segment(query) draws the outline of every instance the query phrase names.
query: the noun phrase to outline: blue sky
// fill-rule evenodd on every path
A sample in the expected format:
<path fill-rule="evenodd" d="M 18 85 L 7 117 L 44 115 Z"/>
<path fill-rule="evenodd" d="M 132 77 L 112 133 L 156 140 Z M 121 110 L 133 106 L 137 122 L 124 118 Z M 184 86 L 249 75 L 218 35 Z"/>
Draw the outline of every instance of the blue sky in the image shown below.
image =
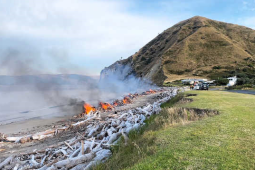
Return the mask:
<path fill-rule="evenodd" d="M 217 20 L 246 26 L 255 29 L 255 0 L 147 0 L 42 0 L 38 1 L 32 0 L 0 0 L 0 74 L 17 75 L 24 74 L 73 73 L 91 75 L 98 75 L 103 68 L 111 64 L 122 57 L 126 58 L 133 54 L 161 32 L 178 22 L 197 15 Z"/>

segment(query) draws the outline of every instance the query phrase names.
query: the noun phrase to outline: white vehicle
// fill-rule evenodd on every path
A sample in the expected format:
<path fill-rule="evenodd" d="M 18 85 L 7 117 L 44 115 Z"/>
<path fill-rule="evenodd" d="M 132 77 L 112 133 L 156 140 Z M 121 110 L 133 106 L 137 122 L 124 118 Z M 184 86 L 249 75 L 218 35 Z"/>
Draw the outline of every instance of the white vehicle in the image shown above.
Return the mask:
<path fill-rule="evenodd" d="M 226 85 L 229 87 L 230 86 L 234 86 L 237 82 L 237 77 L 236 76 L 227 78 L 229 81 L 230 82 Z"/>
<path fill-rule="evenodd" d="M 200 88 L 199 84 L 195 84 L 197 85 L 194 85 L 194 90 L 199 90 Z"/>

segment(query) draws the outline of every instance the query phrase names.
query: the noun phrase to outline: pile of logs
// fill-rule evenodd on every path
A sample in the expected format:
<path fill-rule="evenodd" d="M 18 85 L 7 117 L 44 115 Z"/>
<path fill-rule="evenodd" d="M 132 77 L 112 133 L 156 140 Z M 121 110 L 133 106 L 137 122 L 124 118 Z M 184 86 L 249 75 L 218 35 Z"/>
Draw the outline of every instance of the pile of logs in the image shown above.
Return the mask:
<path fill-rule="evenodd" d="M 153 114 L 157 114 L 161 111 L 160 105 L 176 95 L 178 90 L 176 87 L 171 89 L 160 94 L 162 97 L 152 104 L 148 104 L 145 106 L 120 112 L 116 114 L 109 115 L 105 120 L 101 120 L 97 115 L 87 115 L 85 120 L 72 124 L 72 126 L 78 126 L 86 124 L 87 125 L 84 133 L 78 135 L 71 139 L 62 142 L 52 147 L 42 150 L 35 150 L 34 152 L 12 156 L 5 159 L 0 165 L 0 169 L 16 169 L 14 170 L 35 169 L 45 170 L 66 169 L 79 170 L 88 169 L 100 162 L 105 161 L 112 154 L 110 148 L 111 146 L 116 144 L 123 137 L 126 143 L 128 140 L 128 133 L 133 130 L 137 130 L 140 126 L 144 125 L 144 121 Z M 22 142 L 36 139 L 39 140 L 51 136 L 60 131 L 65 130 L 70 127 L 64 127 L 61 129 L 50 130 L 32 135 L 25 136 L 18 139 L 14 137 L 12 140 L 10 136 L 5 140 L 11 141 Z"/>

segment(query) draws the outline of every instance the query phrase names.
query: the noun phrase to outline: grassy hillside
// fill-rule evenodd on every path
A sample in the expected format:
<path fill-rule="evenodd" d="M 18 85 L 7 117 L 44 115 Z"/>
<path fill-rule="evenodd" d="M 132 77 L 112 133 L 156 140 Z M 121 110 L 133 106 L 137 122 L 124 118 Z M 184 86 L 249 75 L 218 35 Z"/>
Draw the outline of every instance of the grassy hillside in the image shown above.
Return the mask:
<path fill-rule="evenodd" d="M 202 17 L 197 16 L 181 22 L 167 29 L 156 37 L 142 48 L 138 52 L 126 59 L 118 62 L 124 64 L 131 64 L 133 71 L 138 77 L 144 77 L 150 79 L 157 84 L 161 85 L 164 83 L 182 79 L 195 77 L 199 78 L 203 77 L 205 78 L 216 79 L 219 77 L 226 77 L 236 75 L 250 78 L 255 77 L 255 30 L 241 26 L 212 20 Z"/>
<path fill-rule="evenodd" d="M 200 108 L 215 109 L 220 111 L 220 115 L 204 118 L 203 120 L 174 123 L 169 122 L 169 117 L 163 117 L 167 114 L 163 113 L 147 121 L 147 125 L 138 132 L 133 132 L 130 136 L 131 139 L 126 147 L 122 142 L 120 146 L 113 149 L 113 156 L 104 164 L 99 165 L 96 169 L 186 169 L 255 169 L 255 95 L 238 94 L 221 91 L 191 91 L 199 95 L 188 97 L 194 99 L 192 103 L 182 102 L 174 105 L 175 107 Z M 173 106 L 173 100 L 168 104 Z M 168 107 L 166 103 L 163 107 Z"/>
<path fill-rule="evenodd" d="M 254 56 L 255 52 L 255 31 L 245 27 L 211 20 L 199 17 L 196 17 L 191 19 L 185 26 L 183 26 L 179 32 L 179 37 L 186 37 L 178 41 L 183 42 L 174 44 L 163 56 L 164 73 L 171 79 L 171 74 L 188 75 L 202 76 L 215 79 L 215 78 L 225 76 L 230 76 L 235 74 L 244 72 L 243 69 L 250 69 L 254 70 L 254 66 L 255 60 Z M 192 31 L 196 22 L 200 23 L 200 27 L 194 33 Z"/>

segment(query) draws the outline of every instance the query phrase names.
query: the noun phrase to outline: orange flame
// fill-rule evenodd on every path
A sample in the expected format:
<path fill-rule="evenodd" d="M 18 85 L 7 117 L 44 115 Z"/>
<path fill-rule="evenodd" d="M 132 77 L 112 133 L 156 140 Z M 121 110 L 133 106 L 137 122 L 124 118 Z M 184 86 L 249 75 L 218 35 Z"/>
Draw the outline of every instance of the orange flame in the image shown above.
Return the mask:
<path fill-rule="evenodd" d="M 95 112 L 96 110 L 96 108 L 87 103 L 85 103 L 84 106 L 85 113 L 88 114 L 92 111 Z"/>
<path fill-rule="evenodd" d="M 124 97 L 123 102 L 124 104 L 128 104 L 132 102 L 131 101 L 129 97 Z"/>
<path fill-rule="evenodd" d="M 146 91 L 146 94 L 152 94 L 157 92 L 151 89 L 148 91 Z"/>
<path fill-rule="evenodd" d="M 112 110 L 113 108 L 113 106 L 112 105 L 108 103 L 104 103 L 100 102 L 99 104 L 100 104 L 103 110 L 110 110 L 108 109 Z"/>
<path fill-rule="evenodd" d="M 155 93 L 157 92 L 151 89 L 149 90 L 151 93 Z"/>

